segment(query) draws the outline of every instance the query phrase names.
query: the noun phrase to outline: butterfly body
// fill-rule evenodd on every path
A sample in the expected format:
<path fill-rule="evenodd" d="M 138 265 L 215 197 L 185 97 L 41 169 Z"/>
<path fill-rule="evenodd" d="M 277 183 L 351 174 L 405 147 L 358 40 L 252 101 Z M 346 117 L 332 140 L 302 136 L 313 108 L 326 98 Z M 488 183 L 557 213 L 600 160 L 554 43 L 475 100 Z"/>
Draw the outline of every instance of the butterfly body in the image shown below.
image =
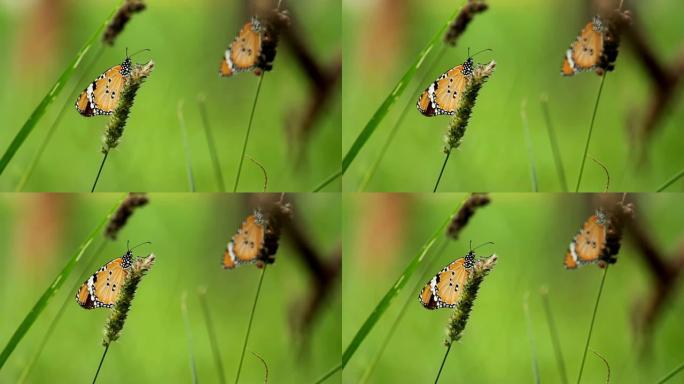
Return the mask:
<path fill-rule="evenodd" d="M 593 215 L 585 222 L 580 230 L 570 244 L 564 259 L 564 264 L 567 269 L 575 269 L 587 264 L 598 263 L 607 247 L 607 218 L 605 213 L 601 210 L 597 210 L 595 215 Z"/>
<path fill-rule="evenodd" d="M 80 306 L 86 309 L 99 308 L 103 307 L 108 308 L 113 307 L 116 301 L 132 265 L 133 253 L 129 250 L 121 257 L 115 259 L 107 263 L 82 284 L 76 295 L 76 299 Z"/>
<path fill-rule="evenodd" d="M 231 240 L 224 251 L 223 264 L 224 269 L 232 269 L 243 264 L 251 264 L 256 262 L 261 253 L 264 248 L 266 233 L 266 220 L 261 211 L 255 209 L 255 212 L 247 217 Z"/>
<path fill-rule="evenodd" d="M 562 62 L 561 70 L 561 74 L 565 76 L 572 76 L 578 72 L 585 71 L 594 70 L 599 63 L 604 49 L 604 28 L 602 20 L 596 15 L 580 32 L 575 41 L 570 45 Z"/>
<path fill-rule="evenodd" d="M 428 309 L 451 308 L 455 308 L 460 299 L 464 288 L 472 272 L 475 262 L 475 253 L 471 250 L 465 257 L 457 259 L 445 267 L 426 284 L 419 295 L 419 300 L 424 307 Z"/>
<path fill-rule="evenodd" d="M 111 68 L 106 71 L 93 81 L 79 96 L 76 101 L 76 108 L 80 114 L 87 117 L 99 115 L 111 115 L 117 106 L 120 99 L 120 95 L 129 79 L 132 68 L 132 64 L 131 60 L 128 56 L 122 63 Z"/>
<path fill-rule="evenodd" d="M 231 76 L 237 72 L 249 71 L 255 68 L 261 54 L 262 48 L 262 28 L 261 24 L 257 18 L 253 18 L 243 26 L 236 37 L 226 51 L 220 65 L 219 71 L 220 75 L 226 77 Z"/>
<path fill-rule="evenodd" d="M 458 107 L 460 99 L 472 76 L 474 66 L 472 58 L 470 56 L 464 63 L 453 68 L 444 73 L 427 88 L 419 97 L 417 104 L 418 110 L 424 115 L 429 117 L 439 115 L 453 115 Z"/>

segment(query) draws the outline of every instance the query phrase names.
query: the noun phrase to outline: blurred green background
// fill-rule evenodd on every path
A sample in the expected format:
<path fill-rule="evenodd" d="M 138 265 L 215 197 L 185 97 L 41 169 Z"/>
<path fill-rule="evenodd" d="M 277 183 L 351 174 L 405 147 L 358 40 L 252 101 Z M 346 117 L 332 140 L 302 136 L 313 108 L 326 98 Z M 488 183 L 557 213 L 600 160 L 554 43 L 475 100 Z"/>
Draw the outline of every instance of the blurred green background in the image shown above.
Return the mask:
<path fill-rule="evenodd" d="M 383 162 L 366 191 L 431 191 L 443 160 L 443 136 L 447 129 L 448 117 L 425 118 L 414 107 L 419 94 L 443 72 L 464 62 L 469 48 L 472 53 L 487 48 L 493 50 L 476 56 L 475 62 L 496 61 L 497 67 L 489 82 L 481 90 L 461 147 L 451 155 L 439 191 L 531 191 L 531 184 L 527 149 L 521 117 L 521 105 L 525 99 L 540 191 L 561 191 L 541 108 L 540 95 L 548 95 L 551 119 L 556 132 L 569 187 L 574 191 L 590 121 L 601 78 L 593 73 L 582 73 L 572 78 L 560 77 L 561 61 L 569 45 L 592 16 L 588 1 L 491 0 L 489 10 L 475 17 L 455 48 L 448 49 L 433 71 L 426 73 L 444 45 L 438 44 L 344 176 L 344 190 L 356 191 L 405 105 L 410 101 L 410 109 Z M 343 153 L 347 152 L 356 137 L 447 17 L 466 1 L 434 0 L 427 7 L 424 1 L 411 0 L 343 1 Z M 652 82 L 627 41 L 623 39 L 615 70 L 607 75 L 588 153 L 606 165 L 611 175 L 611 191 L 654 191 L 684 166 L 684 154 L 681 150 L 684 134 L 680 126 L 684 115 L 681 100 L 672 104 L 649 140 L 640 137 L 630 138 L 629 125 L 639 126 L 653 97 Z M 681 52 L 682 32 L 679 17 L 684 11 L 684 2 L 673 0 L 641 2 L 627 0 L 624 7 L 632 10 L 647 37 L 647 44 L 664 65 L 672 66 Z M 603 191 L 605 184 L 604 170 L 587 158 L 581 191 Z M 639 167 L 631 140 L 644 146 L 646 161 Z M 680 182 L 671 191 L 682 190 L 684 184 Z"/>
<path fill-rule="evenodd" d="M 70 105 L 25 191 L 87 191 L 91 186 L 101 160 L 101 135 L 109 117 L 84 118 L 72 107 L 77 94 L 105 70 L 123 62 L 127 46 L 131 53 L 147 47 L 152 51 L 135 56 L 134 62 L 156 61 L 156 68 L 138 93 L 120 147 L 110 155 L 97 191 L 189 191 L 185 158 L 177 114 L 179 101 L 184 100 L 183 107 L 197 191 L 218 191 L 197 102 L 198 95 L 205 95 L 209 122 L 215 139 L 224 179 L 228 189 L 232 190 L 258 77 L 246 72 L 230 78 L 219 78 L 218 67 L 225 50 L 251 15 L 249 1 L 226 1 L 152 0 L 145 11 L 134 16 L 112 48 L 106 48 L 99 60 L 84 74 L 100 45 L 99 40 L 0 178 L 0 190 L 13 191 L 65 101 Z M 11 0 L 0 3 L 0 49 L 6 58 L 0 64 L 0 149 L 4 152 L 14 136 L 86 40 L 121 1 L 112 0 L 93 2 L 70 0 L 45 0 L 30 2 Z M 309 130 L 300 132 L 306 111 L 317 96 L 305 70 L 295 58 L 292 49 L 281 39 L 273 70 L 265 75 L 255 114 L 252 132 L 246 153 L 264 166 L 269 174 L 268 189 L 279 191 L 309 191 L 339 166 L 341 114 L 338 85 Z M 319 65 L 329 68 L 340 56 L 341 5 L 339 1 L 284 1 L 292 20 L 292 26 Z M 263 177 L 260 169 L 246 158 L 238 191 L 262 191 Z"/>
<path fill-rule="evenodd" d="M 221 266 L 223 251 L 240 224 L 253 208 L 276 200 L 280 195 L 262 195 L 262 201 L 248 195 L 182 194 L 150 194 L 150 204 L 136 211 L 115 242 L 108 241 L 101 254 L 93 254 L 104 239 L 98 236 L 74 271 L 0 371 L 0 383 L 15 383 L 36 349 L 60 305 L 68 298 L 67 308 L 28 379 L 28 383 L 63 382 L 91 382 L 102 353 L 102 329 L 109 311 L 104 309 L 83 310 L 76 304 L 71 287 L 108 261 L 126 252 L 126 243 L 153 242 L 135 249 L 136 257 L 156 253 L 156 263 L 139 287 L 120 340 L 111 345 L 98 379 L 99 383 L 192 382 L 186 335 L 180 309 L 181 295 L 187 291 L 187 302 L 199 382 L 219 383 L 197 292 L 198 287 L 205 287 L 227 380 L 234 381 L 243 341 L 260 271 L 252 265 L 225 271 Z M 0 345 L 4 346 L 18 325 L 79 245 L 122 195 L 0 194 Z M 241 376 L 243 383 L 263 382 L 264 370 L 261 362 L 248 352 L 253 350 L 268 363 L 270 382 L 312 382 L 340 361 L 341 304 L 339 279 L 333 282 L 330 291 L 306 333 L 293 332 L 290 324 L 301 317 L 304 303 L 315 293 L 313 279 L 288 234 L 283 232 L 275 264 L 267 268 L 263 283 Z M 324 262 L 331 263 L 340 245 L 340 203 L 337 194 L 289 195 L 284 200 L 293 204 L 294 219 Z M 95 265 L 84 271 L 91 258 L 96 258 Z"/>
<path fill-rule="evenodd" d="M 412 291 L 413 284 L 426 282 L 444 266 L 467 253 L 469 240 L 475 245 L 488 241 L 496 243 L 476 250 L 478 256 L 499 255 L 497 265 L 483 282 L 462 339 L 453 345 L 439 382 L 498 383 L 533 382 L 532 360 L 523 305 L 524 298 L 529 295 L 529 308 L 541 382 L 561 383 L 539 292 L 541 287 L 548 287 L 550 307 L 555 319 L 569 380 L 575 383 L 602 272 L 595 265 L 568 272 L 563 266 L 563 259 L 569 243 L 582 224 L 595 210 L 589 195 L 529 194 L 492 194 L 490 205 L 477 211 L 456 242 L 442 237 L 425 260 L 428 265 L 443 242 L 449 243 L 423 277 L 417 271 L 346 366 L 343 382 L 356 383 L 368 367 L 398 312 L 407 298 L 410 302 L 404 316 L 369 382 L 385 383 L 402 382 L 433 382 L 445 352 L 443 344 L 445 329 L 451 310 L 425 310 L 418 301 L 419 290 Z M 421 195 L 417 194 L 348 194 L 343 197 L 343 318 L 342 343 L 345 348 L 373 309 L 434 231 L 465 198 L 464 194 Z M 590 348 L 606 358 L 611 368 L 611 383 L 654 383 L 684 360 L 681 320 L 684 315 L 684 293 L 676 288 L 655 325 L 650 352 L 640 359 L 631 328 L 631 317 L 637 301 L 650 295 L 655 283 L 629 235 L 625 233 L 617 262 L 608 272 L 596 320 Z M 682 248 L 684 198 L 674 194 L 627 195 L 627 201 L 635 203 L 641 213 L 636 218 L 648 231 L 662 251 L 670 254 Z M 605 364 L 589 351 L 583 377 L 584 383 L 604 383 L 606 376 Z M 681 382 L 681 375 L 671 382 Z"/>

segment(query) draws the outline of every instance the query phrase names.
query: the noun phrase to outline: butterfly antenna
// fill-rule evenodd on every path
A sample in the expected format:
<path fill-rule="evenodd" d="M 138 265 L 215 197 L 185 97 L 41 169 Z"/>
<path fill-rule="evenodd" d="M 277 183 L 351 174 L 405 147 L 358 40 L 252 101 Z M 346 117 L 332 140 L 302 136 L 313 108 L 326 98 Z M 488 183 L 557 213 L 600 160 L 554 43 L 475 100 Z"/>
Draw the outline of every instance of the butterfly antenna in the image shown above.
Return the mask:
<path fill-rule="evenodd" d="M 486 49 L 484 49 L 475 53 L 471 56 L 470 57 L 470 53 L 468 57 L 472 58 L 481 53 L 488 51 L 492 51 L 492 49 L 488 48 Z M 469 50 L 468 51 L 469 53 Z"/>
<path fill-rule="evenodd" d="M 129 251 L 131 251 L 136 248 L 142 245 L 147 244 L 151 244 L 150 240 L 145 242 L 141 242 L 143 243 L 138 244 L 131 248 L 129 248 Z"/>
<path fill-rule="evenodd" d="M 130 55 L 128 55 L 128 49 L 126 49 L 126 57 L 130 58 L 140 53 L 147 51 L 151 51 L 150 49 L 146 48 L 135 52 Z"/>
<path fill-rule="evenodd" d="M 474 248 L 471 247 L 471 251 L 473 251 L 485 245 L 492 244 L 490 245 L 494 245 L 494 242 L 489 241 L 484 243 L 483 243 L 479 245 Z M 472 242 L 471 243 L 472 245 Z"/>

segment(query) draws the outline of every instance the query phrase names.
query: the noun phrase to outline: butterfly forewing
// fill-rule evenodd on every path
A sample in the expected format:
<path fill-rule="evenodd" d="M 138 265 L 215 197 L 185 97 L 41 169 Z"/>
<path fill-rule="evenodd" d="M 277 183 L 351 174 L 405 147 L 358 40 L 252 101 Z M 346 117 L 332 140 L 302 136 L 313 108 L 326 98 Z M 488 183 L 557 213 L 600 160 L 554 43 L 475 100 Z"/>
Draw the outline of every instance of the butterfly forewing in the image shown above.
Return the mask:
<path fill-rule="evenodd" d="M 90 84 L 79 96 L 76 102 L 76 107 L 79 113 L 88 117 L 98 115 L 111 115 L 117 106 L 120 99 L 120 95 L 130 75 L 131 67 L 131 61 L 127 57 L 122 64 L 114 66 L 106 71 Z"/>
<path fill-rule="evenodd" d="M 474 260 L 474 252 L 465 258 L 459 258 L 448 265 L 444 268 L 426 284 L 418 297 L 423 306 L 428 309 L 449 308 L 454 308 L 457 304 L 461 297 L 463 289 L 469 278 Z"/>
<path fill-rule="evenodd" d="M 132 260 L 132 253 L 129 251 L 122 257 L 113 260 L 107 263 L 84 282 L 79 289 L 76 295 L 77 302 L 84 308 L 89 309 L 103 307 L 109 308 L 114 306 L 118 297 L 120 291 L 129 272 Z"/>
<path fill-rule="evenodd" d="M 568 50 L 562 64 L 561 73 L 567 76 L 573 75 L 577 72 L 591 70 L 595 68 L 599 62 L 603 49 L 604 42 L 601 21 L 597 16 L 590 22 L 586 24 Z"/>
<path fill-rule="evenodd" d="M 607 229 L 605 223 L 605 218 L 600 215 L 592 215 L 584 224 L 581 230 L 573 239 L 565 256 L 564 265 L 569 269 L 573 269 L 586 264 L 597 262 L 604 251 L 606 247 L 606 241 Z"/>
<path fill-rule="evenodd" d="M 463 75 L 463 65 L 459 65 L 446 73 L 435 82 L 434 100 L 436 107 L 436 113 L 441 114 L 453 115 L 458 106 L 459 101 L 470 77 Z"/>
<path fill-rule="evenodd" d="M 252 69 L 256 64 L 261 51 L 261 37 L 259 24 L 254 19 L 243 26 L 238 35 L 231 45 L 230 50 L 230 58 L 236 71 L 240 71 Z"/>
<path fill-rule="evenodd" d="M 224 258 L 223 262 L 224 268 L 233 268 L 238 265 L 255 262 L 264 247 L 265 229 L 263 219 L 254 215 L 250 215 L 242 224 L 237 233 L 233 236 L 224 253 Z"/>

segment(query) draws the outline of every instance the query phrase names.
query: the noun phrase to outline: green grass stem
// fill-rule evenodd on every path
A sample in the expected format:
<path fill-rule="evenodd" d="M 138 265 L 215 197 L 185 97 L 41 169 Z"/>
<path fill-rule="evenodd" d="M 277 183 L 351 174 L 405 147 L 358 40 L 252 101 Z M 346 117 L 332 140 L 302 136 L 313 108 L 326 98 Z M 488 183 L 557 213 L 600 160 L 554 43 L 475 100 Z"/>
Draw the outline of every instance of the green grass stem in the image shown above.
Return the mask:
<path fill-rule="evenodd" d="M 225 184 L 222 173 L 214 138 L 210 126 L 206 106 L 206 99 L 203 95 L 198 97 L 198 106 L 204 129 L 209 152 L 211 158 L 217 185 L 220 192 L 225 192 L 226 190 Z"/>
<path fill-rule="evenodd" d="M 577 384 L 581 382 L 584 366 L 586 359 L 587 351 L 588 351 L 592 333 L 594 325 L 598 307 L 600 300 L 606 277 L 608 269 L 607 266 L 603 271 L 603 275 L 601 281 L 594 308 L 591 321 L 583 354 L 578 375 Z"/>
<path fill-rule="evenodd" d="M 233 192 L 236 192 L 237 190 L 240 178 L 242 166 L 244 161 L 247 146 L 252 126 L 255 111 L 260 91 L 264 76 L 263 72 L 259 77 L 256 92 L 251 111 L 249 119 L 248 126 L 246 131 L 244 140 L 237 172 L 233 188 Z"/>
<path fill-rule="evenodd" d="M 343 174 L 343 171 L 340 169 L 326 179 L 313 189 L 313 192 L 319 192 L 324 188 Z"/>
<path fill-rule="evenodd" d="M 97 370 L 93 379 L 92 384 L 95 384 L 100 371 L 107 353 L 109 348 L 109 344 L 107 344 L 104 349 L 103 354 L 99 363 Z"/>
<path fill-rule="evenodd" d="M 241 355 L 236 376 L 235 383 L 237 384 L 239 381 L 241 371 L 245 353 L 249 338 L 251 330 L 253 320 L 263 281 L 266 269 L 265 265 L 261 270 L 259 281 L 257 286 L 257 290 L 255 296 L 249 319 L 245 337 L 242 348 Z"/>
<path fill-rule="evenodd" d="M 440 366 L 434 383 L 437 384 L 441 375 L 442 371 L 449 353 L 451 348 L 453 344 L 451 343 L 449 344 L 448 345 L 446 351 Z"/>
<path fill-rule="evenodd" d="M 226 383 L 225 375 L 217 339 L 216 337 L 215 330 L 210 314 L 209 307 L 206 301 L 206 290 L 202 289 L 198 291 L 199 299 L 206 325 L 213 356 L 215 362 L 219 380 L 219 383 L 224 384 Z"/>
<path fill-rule="evenodd" d="M 450 156 L 451 150 L 448 150 L 445 155 L 438 177 L 436 181 L 432 192 L 434 193 L 436 192 L 442 177 L 449 158 Z"/>
<path fill-rule="evenodd" d="M 533 192 L 538 192 L 538 184 L 533 145 L 531 134 L 530 132 L 526 108 L 527 101 L 523 100 L 521 104 L 521 109 L 520 113 L 524 132 L 528 155 L 528 159 L 530 171 L 531 183 L 531 187 Z"/>
<path fill-rule="evenodd" d="M 530 345 L 530 349 L 532 364 L 532 370 L 534 378 L 534 382 L 537 384 L 541 383 L 539 370 L 539 366 L 535 340 L 532 322 L 529 310 L 529 291 L 525 295 L 523 302 L 523 308 L 526 320 L 527 326 L 527 332 L 528 340 Z"/>
<path fill-rule="evenodd" d="M 548 133 L 550 145 L 562 192 L 568 192 L 568 186 L 561 155 L 551 117 L 548 104 L 548 98 L 545 96 L 541 96 L 541 106 Z"/>
<path fill-rule="evenodd" d="M 682 170 L 672 177 L 657 189 L 657 192 L 662 192 L 670 186 L 681 178 L 684 177 L 684 169 L 682 169 Z"/>
<path fill-rule="evenodd" d="M 597 97 L 595 103 L 590 125 L 588 132 L 580 167 L 579 174 L 576 187 L 575 192 L 579 192 L 585 164 L 589 146 L 592 134 L 593 129 L 601 95 L 607 72 L 606 70 L 602 76 L 600 85 Z"/>
<path fill-rule="evenodd" d="M 181 139 L 184 147 L 186 168 L 189 190 L 194 193 L 196 190 L 194 177 L 192 169 L 192 163 L 191 154 L 185 121 L 183 111 L 183 102 L 182 100 L 178 102 L 177 112 L 177 116 L 181 133 Z"/>
<path fill-rule="evenodd" d="M 96 177 L 94 181 L 90 192 L 93 193 L 99 180 L 102 171 L 105 163 L 107 159 L 109 151 L 105 152 L 104 151 L 103 158 L 99 167 Z"/>
<path fill-rule="evenodd" d="M 657 384 L 663 384 L 665 383 L 675 376 L 684 369 L 684 363 L 682 363 L 657 382 Z"/>
<path fill-rule="evenodd" d="M 184 291 L 181 296 L 181 312 L 183 319 L 187 342 L 188 353 L 192 377 L 192 383 L 197 384 L 198 380 L 196 364 L 193 349 L 193 343 L 192 330 L 188 314 L 187 305 L 187 292 Z"/>
<path fill-rule="evenodd" d="M 562 384 L 567 384 L 568 382 L 567 374 L 559 338 L 554 318 L 550 306 L 548 298 L 548 292 L 546 289 L 542 289 L 541 293 L 542 303 L 546 317 L 547 323 L 549 329 L 550 337 L 559 372 L 560 380 Z"/>

